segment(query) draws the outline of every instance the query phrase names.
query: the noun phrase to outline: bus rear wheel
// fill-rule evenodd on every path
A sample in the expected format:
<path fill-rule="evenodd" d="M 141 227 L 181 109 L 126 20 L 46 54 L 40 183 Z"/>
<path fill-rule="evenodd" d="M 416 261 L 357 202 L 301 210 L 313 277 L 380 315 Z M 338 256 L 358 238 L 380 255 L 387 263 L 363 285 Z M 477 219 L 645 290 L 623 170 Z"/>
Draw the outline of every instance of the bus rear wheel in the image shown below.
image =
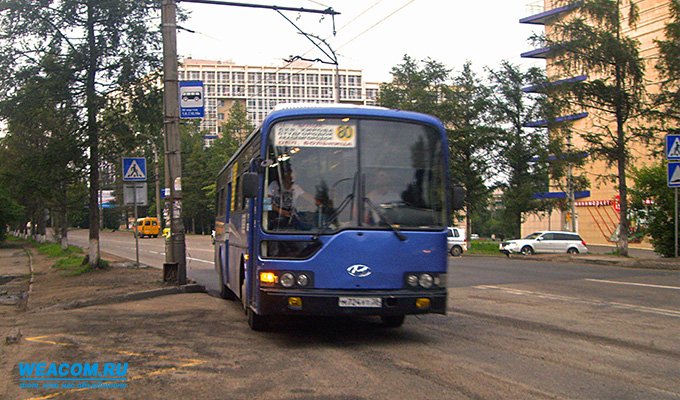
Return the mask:
<path fill-rule="evenodd" d="M 381 319 L 384 327 L 395 328 L 399 327 L 403 325 L 405 319 L 405 315 L 397 315 L 395 316 L 381 316 Z"/>

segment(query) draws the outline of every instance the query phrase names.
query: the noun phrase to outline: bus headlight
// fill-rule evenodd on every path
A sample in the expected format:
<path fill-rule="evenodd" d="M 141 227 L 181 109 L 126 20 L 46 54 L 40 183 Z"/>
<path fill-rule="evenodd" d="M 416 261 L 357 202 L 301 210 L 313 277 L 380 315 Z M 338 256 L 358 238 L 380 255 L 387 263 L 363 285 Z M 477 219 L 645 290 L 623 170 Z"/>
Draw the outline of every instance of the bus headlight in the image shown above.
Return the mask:
<path fill-rule="evenodd" d="M 419 283 L 421 287 L 428 289 L 432 287 L 434 282 L 434 278 L 429 274 L 425 273 L 420 275 L 418 282 Z"/>
<path fill-rule="evenodd" d="M 293 274 L 288 272 L 283 274 L 282 274 L 279 280 L 279 283 L 284 287 L 288 288 L 292 287 L 295 283 L 295 278 Z"/>
<path fill-rule="evenodd" d="M 408 285 L 412 287 L 416 287 L 418 284 L 418 277 L 415 275 L 411 274 L 407 276 L 406 281 Z"/>
<path fill-rule="evenodd" d="M 300 274 L 297 278 L 297 284 L 302 287 L 308 286 L 309 280 L 308 276 L 304 274 Z"/>

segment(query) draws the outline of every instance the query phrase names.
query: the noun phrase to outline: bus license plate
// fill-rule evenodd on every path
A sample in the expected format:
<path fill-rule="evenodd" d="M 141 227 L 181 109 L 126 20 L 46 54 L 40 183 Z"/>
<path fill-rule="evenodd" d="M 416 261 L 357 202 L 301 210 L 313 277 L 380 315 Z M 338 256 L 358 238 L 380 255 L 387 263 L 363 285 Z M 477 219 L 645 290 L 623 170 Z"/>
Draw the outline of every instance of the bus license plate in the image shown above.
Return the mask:
<path fill-rule="evenodd" d="M 339 307 L 374 308 L 382 308 L 382 303 L 381 298 L 363 297 L 339 297 Z"/>

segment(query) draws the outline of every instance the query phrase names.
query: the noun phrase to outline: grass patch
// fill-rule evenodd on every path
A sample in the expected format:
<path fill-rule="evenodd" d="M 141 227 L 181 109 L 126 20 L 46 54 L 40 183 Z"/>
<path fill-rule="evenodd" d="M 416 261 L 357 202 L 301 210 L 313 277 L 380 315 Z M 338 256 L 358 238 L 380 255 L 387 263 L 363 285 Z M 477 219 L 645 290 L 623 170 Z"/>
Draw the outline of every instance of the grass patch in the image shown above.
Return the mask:
<path fill-rule="evenodd" d="M 44 243 L 36 246 L 37 250 L 41 253 L 53 258 L 65 257 L 82 254 L 82 249 L 74 246 L 69 246 L 66 250 L 62 250 L 61 245 L 56 243 Z"/>
<path fill-rule="evenodd" d="M 73 255 L 70 255 L 57 259 L 53 267 L 56 269 L 63 271 L 62 275 L 69 276 L 77 276 L 89 272 L 93 271 L 89 264 L 90 263 L 85 262 L 85 257 Z"/>
<path fill-rule="evenodd" d="M 482 241 L 476 240 L 468 242 L 468 254 L 493 255 L 503 255 L 499 251 L 499 242 L 489 241 Z"/>

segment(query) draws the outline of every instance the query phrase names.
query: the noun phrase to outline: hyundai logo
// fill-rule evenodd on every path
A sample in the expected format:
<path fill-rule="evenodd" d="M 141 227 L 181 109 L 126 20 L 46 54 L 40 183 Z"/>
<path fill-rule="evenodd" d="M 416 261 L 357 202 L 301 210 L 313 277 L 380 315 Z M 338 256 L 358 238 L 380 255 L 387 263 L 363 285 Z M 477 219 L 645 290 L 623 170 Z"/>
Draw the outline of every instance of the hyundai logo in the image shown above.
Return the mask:
<path fill-rule="evenodd" d="M 347 272 L 352 276 L 360 278 L 366 277 L 370 275 L 371 275 L 372 272 L 369 266 L 358 264 L 357 265 L 353 265 L 347 268 Z"/>

